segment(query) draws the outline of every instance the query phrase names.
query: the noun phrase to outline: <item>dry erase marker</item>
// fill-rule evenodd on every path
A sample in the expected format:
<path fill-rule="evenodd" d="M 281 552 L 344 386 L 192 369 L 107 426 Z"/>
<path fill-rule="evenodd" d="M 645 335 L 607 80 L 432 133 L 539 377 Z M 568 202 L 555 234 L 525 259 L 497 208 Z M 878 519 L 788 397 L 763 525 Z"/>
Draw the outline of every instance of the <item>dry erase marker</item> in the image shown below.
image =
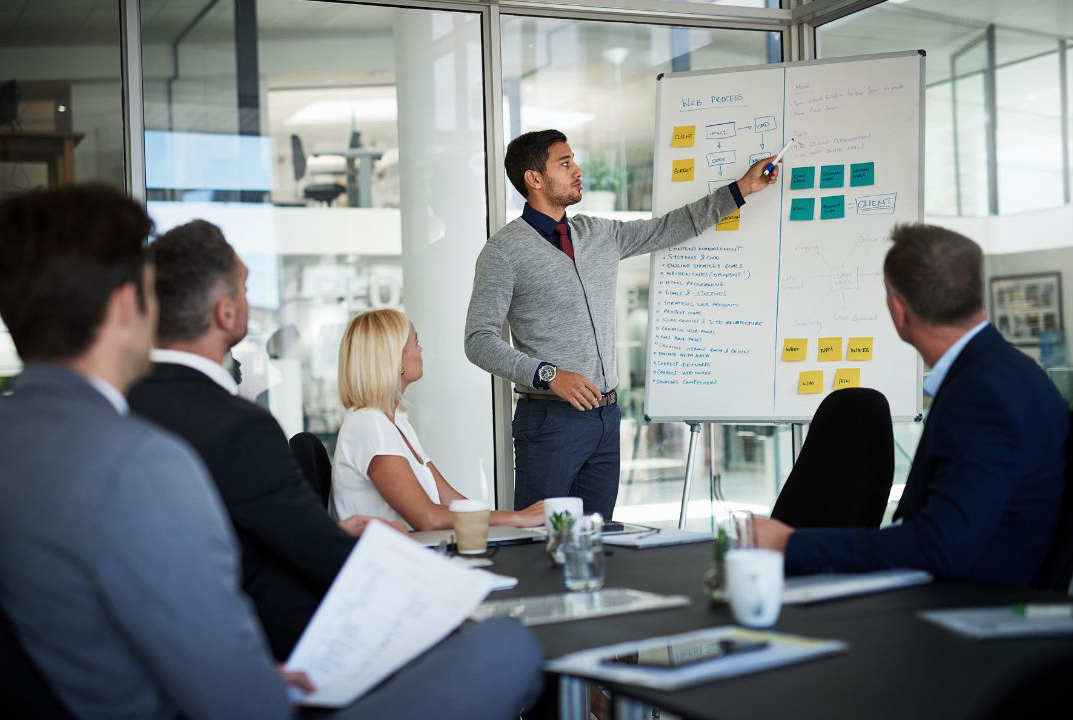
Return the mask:
<path fill-rule="evenodd" d="M 773 162 L 767 164 L 764 169 L 762 174 L 765 176 L 769 175 L 775 168 L 777 163 L 780 161 L 785 153 L 794 142 L 794 138 L 790 138 L 789 142 L 784 147 L 775 158 Z"/>

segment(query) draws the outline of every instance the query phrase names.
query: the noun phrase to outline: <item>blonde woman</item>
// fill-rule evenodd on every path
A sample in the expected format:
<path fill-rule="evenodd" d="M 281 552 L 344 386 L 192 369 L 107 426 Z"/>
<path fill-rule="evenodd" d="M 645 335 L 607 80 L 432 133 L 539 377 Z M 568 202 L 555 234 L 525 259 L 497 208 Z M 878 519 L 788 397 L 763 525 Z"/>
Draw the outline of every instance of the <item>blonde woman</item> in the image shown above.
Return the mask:
<path fill-rule="evenodd" d="M 349 517 L 357 512 L 394 521 L 399 520 L 420 531 L 451 528 L 452 524 L 448 503 L 465 497 L 449 484 L 426 455 L 411 424 L 397 412 L 406 388 L 424 375 L 421 350 L 414 327 L 400 311 L 384 309 L 359 314 L 348 323 L 340 346 L 338 383 L 341 402 L 347 411 L 338 435 L 333 465 L 330 507 L 333 517 Z M 491 524 L 524 527 L 540 526 L 543 522 L 543 501 L 516 512 L 492 511 Z"/>

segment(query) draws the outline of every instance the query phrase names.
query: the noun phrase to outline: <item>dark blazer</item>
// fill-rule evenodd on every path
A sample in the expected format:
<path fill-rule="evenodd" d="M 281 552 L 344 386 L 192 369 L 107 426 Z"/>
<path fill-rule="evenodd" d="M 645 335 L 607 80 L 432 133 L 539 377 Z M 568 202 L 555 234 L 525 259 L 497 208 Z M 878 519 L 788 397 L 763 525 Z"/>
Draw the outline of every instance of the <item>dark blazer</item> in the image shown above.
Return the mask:
<path fill-rule="evenodd" d="M 1033 360 L 1006 342 L 990 324 L 967 343 L 949 369 L 931 406 L 895 519 L 902 523 L 878 530 L 848 529 L 803 529 L 791 534 L 786 551 L 786 565 L 789 572 L 843 571 L 852 572 L 898 567 L 922 569 L 942 577 L 1029 584 L 1047 554 L 1055 530 L 1063 485 L 1064 443 L 1069 431 L 1069 411 L 1053 384 Z"/>
<path fill-rule="evenodd" d="M 232 395 L 203 373 L 179 364 L 157 363 L 148 377 L 133 387 L 128 398 L 133 410 L 187 440 L 203 458 L 223 499 L 242 548 L 243 588 L 253 601 L 276 658 L 282 660 L 287 657 L 352 548 L 355 541 L 336 526 L 299 470 L 282 429 L 270 413 L 252 402 Z"/>

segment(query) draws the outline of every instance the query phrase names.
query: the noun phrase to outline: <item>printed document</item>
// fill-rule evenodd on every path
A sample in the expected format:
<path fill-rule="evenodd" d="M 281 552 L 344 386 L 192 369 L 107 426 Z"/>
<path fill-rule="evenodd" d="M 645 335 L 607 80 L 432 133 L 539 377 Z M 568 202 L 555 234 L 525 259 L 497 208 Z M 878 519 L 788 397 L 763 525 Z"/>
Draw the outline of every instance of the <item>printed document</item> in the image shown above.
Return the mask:
<path fill-rule="evenodd" d="M 296 704 L 339 708 L 348 705 L 405 664 L 439 642 L 462 623 L 490 591 L 495 582 L 490 574 L 456 565 L 383 524 L 370 522 L 299 640 L 286 665 L 288 670 L 305 672 L 316 689 L 312 694 L 291 694 Z"/>

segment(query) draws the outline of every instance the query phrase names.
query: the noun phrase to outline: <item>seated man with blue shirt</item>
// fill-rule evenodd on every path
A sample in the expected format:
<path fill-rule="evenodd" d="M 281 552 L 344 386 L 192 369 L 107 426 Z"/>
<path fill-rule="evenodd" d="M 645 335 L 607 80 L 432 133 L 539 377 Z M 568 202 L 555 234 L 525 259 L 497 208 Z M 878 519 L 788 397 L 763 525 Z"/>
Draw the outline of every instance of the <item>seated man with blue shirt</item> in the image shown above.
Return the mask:
<path fill-rule="evenodd" d="M 1064 446 L 1069 430 L 1069 409 L 1050 380 L 1032 359 L 1006 342 L 987 320 L 983 308 L 982 252 L 974 242 L 957 233 L 930 225 L 900 225 L 892 233 L 893 245 L 883 263 L 888 307 L 899 336 L 915 347 L 932 369 L 923 390 L 933 399 L 893 525 L 882 529 L 822 528 L 796 530 L 771 519 L 757 519 L 760 545 L 784 552 L 787 573 L 859 572 L 888 568 L 919 568 L 940 577 L 1023 584 L 1031 583 L 1048 553 L 1056 527 L 1063 487 Z"/>

